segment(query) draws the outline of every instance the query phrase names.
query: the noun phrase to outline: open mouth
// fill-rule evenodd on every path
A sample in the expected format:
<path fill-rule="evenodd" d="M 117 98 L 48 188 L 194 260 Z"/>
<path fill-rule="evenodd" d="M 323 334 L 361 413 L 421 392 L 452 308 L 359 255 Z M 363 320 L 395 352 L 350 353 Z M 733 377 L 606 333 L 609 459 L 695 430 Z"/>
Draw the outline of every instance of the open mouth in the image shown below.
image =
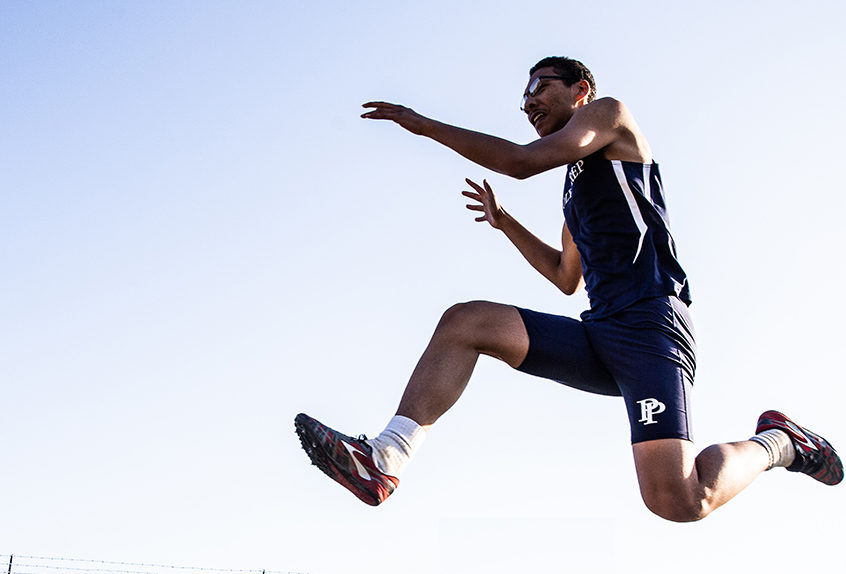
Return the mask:
<path fill-rule="evenodd" d="M 536 126 L 539 120 L 546 116 L 546 113 L 538 111 L 539 112 L 535 112 L 529 117 L 530 123 L 534 126 Z"/>

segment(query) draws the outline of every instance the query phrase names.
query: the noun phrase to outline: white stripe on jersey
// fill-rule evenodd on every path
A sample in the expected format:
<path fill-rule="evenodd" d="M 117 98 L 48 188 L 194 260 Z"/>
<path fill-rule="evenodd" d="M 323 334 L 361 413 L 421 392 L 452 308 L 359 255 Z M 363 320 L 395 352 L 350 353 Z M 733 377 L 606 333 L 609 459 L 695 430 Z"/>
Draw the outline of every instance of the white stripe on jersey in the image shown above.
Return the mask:
<path fill-rule="evenodd" d="M 645 197 L 649 200 L 650 203 L 654 205 L 654 201 L 651 192 L 651 164 L 643 164 L 643 171 L 644 193 Z"/>
<path fill-rule="evenodd" d="M 632 263 L 635 263 L 641 251 L 647 228 L 647 226 L 637 205 L 636 200 L 627 180 L 622 164 L 621 160 L 612 160 L 611 162 L 619 184 L 622 190 L 640 235 L 636 252 Z M 644 173 L 645 185 L 649 187 L 649 179 L 646 173 Z"/>

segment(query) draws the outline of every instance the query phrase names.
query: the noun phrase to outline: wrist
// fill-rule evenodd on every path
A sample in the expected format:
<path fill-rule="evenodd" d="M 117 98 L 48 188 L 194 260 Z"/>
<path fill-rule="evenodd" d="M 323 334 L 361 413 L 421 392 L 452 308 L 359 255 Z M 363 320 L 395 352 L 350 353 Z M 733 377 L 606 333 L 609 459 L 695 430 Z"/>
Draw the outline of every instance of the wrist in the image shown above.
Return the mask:
<path fill-rule="evenodd" d="M 516 220 L 509 214 L 503 209 L 500 209 L 500 214 L 495 218 L 496 228 L 504 232 L 507 232 L 508 228 L 512 227 Z"/>
<path fill-rule="evenodd" d="M 427 117 L 418 114 L 419 119 L 418 124 L 417 134 L 433 139 L 437 140 L 437 132 L 439 127 L 443 125 L 442 123 Z"/>

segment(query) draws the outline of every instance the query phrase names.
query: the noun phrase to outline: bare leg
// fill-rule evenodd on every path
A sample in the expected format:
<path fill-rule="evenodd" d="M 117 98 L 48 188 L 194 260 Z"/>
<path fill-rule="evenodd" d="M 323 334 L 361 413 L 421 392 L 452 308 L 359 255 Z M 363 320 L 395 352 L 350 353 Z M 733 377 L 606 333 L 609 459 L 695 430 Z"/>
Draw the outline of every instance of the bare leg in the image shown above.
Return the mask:
<path fill-rule="evenodd" d="M 487 302 L 472 302 L 453 306 L 445 312 L 427 348 L 418 363 L 403 394 L 397 414 L 410 418 L 427 429 L 456 402 L 465 389 L 480 354 L 496 357 L 513 367 L 519 366 L 528 353 L 529 341 L 525 327 L 517 309 L 511 306 Z"/>
<path fill-rule="evenodd" d="M 638 478 L 643 499 L 649 509 L 656 514 L 666 519 L 679 522 L 687 522 L 701 519 L 739 493 L 767 468 L 769 460 L 766 451 L 759 445 L 750 441 L 712 445 L 696 456 L 693 443 L 678 439 L 663 439 L 634 444 L 633 450 Z"/>

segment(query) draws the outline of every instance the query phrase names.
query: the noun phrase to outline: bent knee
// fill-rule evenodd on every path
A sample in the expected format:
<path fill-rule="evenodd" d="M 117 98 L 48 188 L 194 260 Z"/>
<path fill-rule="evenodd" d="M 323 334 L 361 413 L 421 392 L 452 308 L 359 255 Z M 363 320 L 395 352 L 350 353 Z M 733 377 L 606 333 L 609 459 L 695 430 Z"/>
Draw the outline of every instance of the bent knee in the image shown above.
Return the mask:
<path fill-rule="evenodd" d="M 472 302 L 459 303 L 452 306 L 445 311 L 438 325 L 437 330 L 442 333 L 453 334 L 466 334 L 475 332 L 484 327 L 486 317 L 490 312 L 491 303 L 480 301 L 470 301 Z"/>
<path fill-rule="evenodd" d="M 678 484 L 665 484 L 650 486 L 641 486 L 642 499 L 649 510 L 660 517 L 673 522 L 692 522 L 700 520 L 709 514 L 710 510 L 704 498 L 691 490 L 683 483 Z"/>
<path fill-rule="evenodd" d="M 484 301 L 471 301 L 454 305 L 445 311 L 435 332 L 435 338 L 448 343 L 471 348 L 478 352 L 499 358 L 514 366 L 520 364 L 528 351 L 528 335 L 519 313 L 515 307 Z"/>

